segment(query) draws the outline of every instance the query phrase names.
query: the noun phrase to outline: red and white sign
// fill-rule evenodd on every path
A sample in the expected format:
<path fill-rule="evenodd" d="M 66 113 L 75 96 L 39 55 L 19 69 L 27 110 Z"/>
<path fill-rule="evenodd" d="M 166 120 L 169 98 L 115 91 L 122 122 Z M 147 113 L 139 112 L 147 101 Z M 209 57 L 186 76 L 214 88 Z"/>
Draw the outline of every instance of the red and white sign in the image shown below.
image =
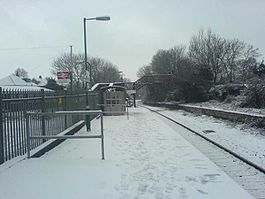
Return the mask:
<path fill-rule="evenodd" d="M 70 73 L 67 71 L 63 72 L 57 72 L 57 79 L 59 84 L 65 84 L 69 83 L 70 79 Z"/>
<path fill-rule="evenodd" d="M 58 80 L 63 79 L 70 79 L 70 73 L 68 72 L 57 72 L 57 78 Z"/>

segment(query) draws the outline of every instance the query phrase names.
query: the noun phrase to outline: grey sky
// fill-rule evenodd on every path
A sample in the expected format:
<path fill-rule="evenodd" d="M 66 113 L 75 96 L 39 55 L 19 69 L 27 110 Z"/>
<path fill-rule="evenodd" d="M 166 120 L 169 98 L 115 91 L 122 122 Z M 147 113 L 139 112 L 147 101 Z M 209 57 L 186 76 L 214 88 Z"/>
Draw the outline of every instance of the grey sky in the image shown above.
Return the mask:
<path fill-rule="evenodd" d="M 136 72 L 139 67 L 150 62 L 151 58 L 158 49 L 166 49 L 179 44 L 188 44 L 192 35 L 197 34 L 200 28 L 210 28 L 216 33 L 227 38 L 238 38 L 260 49 L 261 53 L 265 55 L 265 0 L 259 0 L 136 0 L 102 0 L 98 1 L 84 0 L 61 1 L 57 0 L 0 0 L 0 58 L 1 78 L 10 74 L 18 67 L 25 68 L 31 77 L 44 76 L 50 76 L 50 64 L 55 57 L 65 52 L 69 52 L 69 46 L 73 45 L 74 52 L 83 52 L 83 17 L 89 17 L 105 15 L 111 16 L 111 22 L 87 21 L 88 35 L 88 54 L 106 59 L 117 65 L 122 72 L 132 80 L 136 79 Z M 49 46 L 58 46 L 55 48 L 7 50 L 12 48 L 51 47 Z"/>

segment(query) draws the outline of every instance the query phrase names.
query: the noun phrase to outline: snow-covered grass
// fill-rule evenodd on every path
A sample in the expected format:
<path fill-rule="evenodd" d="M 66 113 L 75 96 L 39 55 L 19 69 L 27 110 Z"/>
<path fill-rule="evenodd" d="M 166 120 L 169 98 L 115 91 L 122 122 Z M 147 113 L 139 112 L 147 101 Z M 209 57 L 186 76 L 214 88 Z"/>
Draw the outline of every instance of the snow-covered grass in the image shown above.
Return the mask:
<path fill-rule="evenodd" d="M 241 155 L 247 159 L 254 162 L 260 166 L 264 168 L 265 166 L 265 140 L 264 131 L 261 129 L 251 128 L 246 126 L 242 124 L 238 124 L 224 120 L 214 118 L 209 116 L 203 115 L 199 115 L 180 110 L 169 110 L 165 108 L 156 108 L 152 107 L 152 109 L 159 110 L 164 114 L 168 115 L 168 116 L 198 132 L 219 143 L 237 153 Z M 205 130 L 212 130 L 213 132 L 208 133 L 204 133 Z"/>
<path fill-rule="evenodd" d="M 106 152 L 106 160 L 101 160 L 100 151 L 100 140 L 68 140 L 40 158 L 21 161 L 14 165 L 10 168 L 0 169 L 0 199 L 29 199 L 33 198 L 44 199 L 56 199 L 61 198 L 65 199 L 112 198 L 142 198 L 146 199 L 161 198 L 165 199 L 186 198 L 251 198 L 251 196 L 240 187 L 199 151 L 153 113 L 143 108 L 130 109 L 130 120 L 127 120 L 126 116 L 114 116 L 104 117 L 105 146 Z M 99 120 L 92 121 L 92 131 L 88 134 L 95 134 L 99 133 Z M 82 134 L 87 134 L 84 127 L 79 133 Z M 178 131 L 187 131 L 179 127 Z"/>

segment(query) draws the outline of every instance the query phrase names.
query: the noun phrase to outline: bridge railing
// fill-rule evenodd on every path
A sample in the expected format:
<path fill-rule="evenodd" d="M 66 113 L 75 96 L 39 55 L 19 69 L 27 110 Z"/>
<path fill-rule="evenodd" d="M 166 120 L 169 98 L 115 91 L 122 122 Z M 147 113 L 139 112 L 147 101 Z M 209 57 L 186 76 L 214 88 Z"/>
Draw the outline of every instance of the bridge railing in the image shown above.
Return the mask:
<path fill-rule="evenodd" d="M 155 74 L 153 75 L 147 75 L 142 77 L 135 82 L 135 89 L 138 90 L 142 88 L 142 87 L 146 85 L 158 83 L 162 83 L 170 81 L 174 79 L 176 77 L 172 74 Z"/>

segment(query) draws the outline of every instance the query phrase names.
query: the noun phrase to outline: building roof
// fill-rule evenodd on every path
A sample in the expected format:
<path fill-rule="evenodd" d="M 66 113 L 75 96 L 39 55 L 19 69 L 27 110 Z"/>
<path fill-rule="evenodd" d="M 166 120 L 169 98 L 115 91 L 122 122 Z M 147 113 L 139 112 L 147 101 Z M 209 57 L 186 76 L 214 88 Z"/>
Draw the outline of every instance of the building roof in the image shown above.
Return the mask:
<path fill-rule="evenodd" d="M 110 85 L 110 83 L 96 83 L 91 89 L 91 91 L 96 91 L 101 89 L 99 88 Z"/>
<path fill-rule="evenodd" d="M 33 83 L 29 83 L 21 79 L 21 78 L 14 75 L 10 75 L 1 79 L 0 80 L 0 87 L 2 87 L 4 89 L 10 89 L 27 90 L 33 90 L 35 91 L 43 89 L 46 91 L 51 90 L 45 88 L 39 87 L 35 84 Z"/>
<path fill-rule="evenodd" d="M 10 75 L 4 78 L 0 79 L 0 86 L 30 86 L 31 84 L 26 82 L 19 77 L 18 77 L 14 75 Z"/>

